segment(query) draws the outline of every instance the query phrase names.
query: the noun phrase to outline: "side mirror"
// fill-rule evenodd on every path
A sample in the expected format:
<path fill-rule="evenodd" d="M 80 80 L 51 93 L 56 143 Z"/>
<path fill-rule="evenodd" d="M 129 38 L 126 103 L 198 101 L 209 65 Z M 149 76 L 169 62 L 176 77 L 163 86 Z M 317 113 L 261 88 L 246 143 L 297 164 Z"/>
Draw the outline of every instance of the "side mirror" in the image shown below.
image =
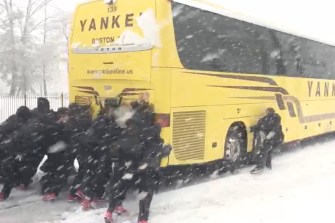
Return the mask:
<path fill-rule="evenodd" d="M 116 2 L 116 0 L 104 0 L 106 4 L 115 4 Z"/>

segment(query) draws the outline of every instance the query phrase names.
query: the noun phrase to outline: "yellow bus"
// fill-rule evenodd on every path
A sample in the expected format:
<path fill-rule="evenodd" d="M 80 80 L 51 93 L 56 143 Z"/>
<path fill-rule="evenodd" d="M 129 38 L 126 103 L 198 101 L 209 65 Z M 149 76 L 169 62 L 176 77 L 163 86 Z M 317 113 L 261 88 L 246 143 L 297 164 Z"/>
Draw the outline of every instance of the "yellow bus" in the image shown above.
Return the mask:
<path fill-rule="evenodd" d="M 252 136 L 250 129 L 262 115 L 267 107 L 273 107 L 281 116 L 286 143 L 330 132 L 335 130 L 335 48 L 329 45 L 249 22 L 232 13 L 226 13 L 223 7 L 201 0 L 184 1 L 156 0 L 136 1 L 128 0 L 94 0 L 77 7 L 74 17 L 69 53 L 69 82 L 71 102 L 90 104 L 97 112 L 107 98 L 120 103 L 128 103 L 148 94 L 150 103 L 154 104 L 158 122 L 162 125 L 162 136 L 167 144 L 171 144 L 173 149 L 169 157 L 163 162 L 161 166 L 177 166 L 195 164 L 201 164 L 223 159 L 236 161 L 252 150 Z M 199 8 L 196 3 L 207 6 Z"/>

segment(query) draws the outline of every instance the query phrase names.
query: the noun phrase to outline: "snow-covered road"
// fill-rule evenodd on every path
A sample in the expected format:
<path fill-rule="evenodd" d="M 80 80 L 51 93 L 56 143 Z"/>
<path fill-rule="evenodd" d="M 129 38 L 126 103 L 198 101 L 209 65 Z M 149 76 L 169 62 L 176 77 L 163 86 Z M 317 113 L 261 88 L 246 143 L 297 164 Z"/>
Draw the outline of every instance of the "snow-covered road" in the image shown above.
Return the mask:
<path fill-rule="evenodd" d="M 335 141 L 325 143 L 306 147 L 301 150 L 297 149 L 293 152 L 288 152 L 275 158 L 273 162 L 273 170 L 265 172 L 261 175 L 253 175 L 249 173 L 251 166 L 242 169 L 235 175 L 216 176 L 212 175 L 210 180 L 176 190 L 157 194 L 153 200 L 150 223 L 169 223 L 173 222 L 184 223 L 201 223 L 205 222 L 216 223 L 228 222 L 241 223 L 290 223 L 301 222 L 305 223 L 316 222 L 335 222 L 335 212 L 333 207 L 335 200 Z M 15 192 L 13 198 L 7 203 L 0 204 L 0 223 L 103 223 L 102 215 L 105 209 L 99 209 L 84 213 L 77 204 L 69 204 L 64 201 L 58 201 L 53 204 L 47 204 L 39 201 L 39 196 L 28 190 L 29 197 L 25 201 L 34 200 L 21 205 L 17 202 L 24 197 L 24 192 Z M 136 223 L 137 204 L 136 196 L 132 195 L 125 204 L 130 210 L 130 219 Z M 126 222 L 125 218 L 121 218 L 116 222 Z M 12 204 L 19 204 L 15 207 L 8 207 Z"/>

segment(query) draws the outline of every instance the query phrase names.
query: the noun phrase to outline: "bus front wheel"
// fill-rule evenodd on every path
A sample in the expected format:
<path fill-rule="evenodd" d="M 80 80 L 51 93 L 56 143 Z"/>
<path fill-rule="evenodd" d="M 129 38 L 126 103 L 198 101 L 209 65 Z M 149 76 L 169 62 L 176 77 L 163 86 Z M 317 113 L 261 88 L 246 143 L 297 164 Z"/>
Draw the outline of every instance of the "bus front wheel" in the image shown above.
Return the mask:
<path fill-rule="evenodd" d="M 224 149 L 224 160 L 229 162 L 228 163 L 228 164 L 230 172 L 234 172 L 240 165 L 245 155 L 246 151 L 246 129 L 242 127 L 244 126 L 239 125 L 235 125 L 231 127 L 230 127 L 225 140 Z"/>

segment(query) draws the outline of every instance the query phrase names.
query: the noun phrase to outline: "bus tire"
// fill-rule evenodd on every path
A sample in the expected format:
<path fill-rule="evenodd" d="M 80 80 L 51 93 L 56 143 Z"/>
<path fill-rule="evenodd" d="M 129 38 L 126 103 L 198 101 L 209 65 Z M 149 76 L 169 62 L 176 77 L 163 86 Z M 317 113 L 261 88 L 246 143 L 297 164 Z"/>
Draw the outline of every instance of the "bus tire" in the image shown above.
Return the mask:
<path fill-rule="evenodd" d="M 225 141 L 224 148 L 224 160 L 226 161 L 226 165 L 228 165 L 228 170 L 232 173 L 234 173 L 236 169 L 238 169 L 246 156 L 247 147 L 247 143 L 246 135 L 247 137 L 246 128 L 242 126 L 244 125 L 238 125 L 238 124 L 230 127 L 227 134 Z"/>

